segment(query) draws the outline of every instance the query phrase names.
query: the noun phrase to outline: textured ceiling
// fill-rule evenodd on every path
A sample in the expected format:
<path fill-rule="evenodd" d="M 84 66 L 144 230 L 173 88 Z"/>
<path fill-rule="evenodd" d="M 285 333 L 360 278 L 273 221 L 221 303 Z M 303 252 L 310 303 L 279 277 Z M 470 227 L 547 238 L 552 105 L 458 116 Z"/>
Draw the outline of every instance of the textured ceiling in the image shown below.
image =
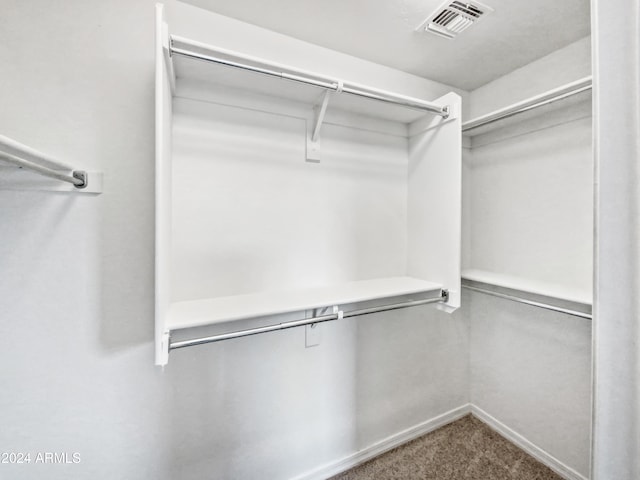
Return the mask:
<path fill-rule="evenodd" d="M 293 37 L 467 90 L 471 90 L 590 34 L 590 0 L 489 0 L 482 2 L 495 9 L 492 13 L 452 40 L 414 30 L 443 1 L 437 0 L 182 0 L 185 2 Z"/>

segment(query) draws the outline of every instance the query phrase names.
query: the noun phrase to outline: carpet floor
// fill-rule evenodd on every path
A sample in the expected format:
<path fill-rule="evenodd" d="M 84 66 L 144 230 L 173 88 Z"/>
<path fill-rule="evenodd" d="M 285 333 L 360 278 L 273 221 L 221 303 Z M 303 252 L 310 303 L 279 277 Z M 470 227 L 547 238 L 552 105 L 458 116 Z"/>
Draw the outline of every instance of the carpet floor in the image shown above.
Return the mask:
<path fill-rule="evenodd" d="M 563 480 L 557 474 L 542 464 L 471 415 L 467 416 L 388 452 L 346 472 L 333 477 L 331 480 Z"/>

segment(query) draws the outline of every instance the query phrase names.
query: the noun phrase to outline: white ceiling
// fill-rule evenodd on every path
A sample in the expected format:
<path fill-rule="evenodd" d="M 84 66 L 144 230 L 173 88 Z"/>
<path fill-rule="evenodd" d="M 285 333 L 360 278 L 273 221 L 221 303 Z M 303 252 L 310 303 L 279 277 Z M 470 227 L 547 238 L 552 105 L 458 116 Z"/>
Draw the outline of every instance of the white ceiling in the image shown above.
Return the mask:
<path fill-rule="evenodd" d="M 309 42 L 467 90 L 471 90 L 590 34 L 590 0 L 484 0 L 495 11 L 452 40 L 414 30 L 435 8 L 442 4 L 441 0 L 184 0 L 188 3 Z"/>

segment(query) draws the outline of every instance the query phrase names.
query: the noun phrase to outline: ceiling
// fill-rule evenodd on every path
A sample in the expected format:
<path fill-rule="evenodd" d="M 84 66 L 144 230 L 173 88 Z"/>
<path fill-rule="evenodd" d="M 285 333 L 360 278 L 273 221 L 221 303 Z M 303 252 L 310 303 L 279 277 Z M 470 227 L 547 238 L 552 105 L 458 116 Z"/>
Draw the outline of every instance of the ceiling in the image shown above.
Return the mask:
<path fill-rule="evenodd" d="M 494 11 L 452 40 L 414 30 L 436 8 L 443 4 L 441 0 L 184 0 L 182 1 L 299 39 L 467 90 L 472 90 L 590 34 L 590 0 L 484 0 Z"/>

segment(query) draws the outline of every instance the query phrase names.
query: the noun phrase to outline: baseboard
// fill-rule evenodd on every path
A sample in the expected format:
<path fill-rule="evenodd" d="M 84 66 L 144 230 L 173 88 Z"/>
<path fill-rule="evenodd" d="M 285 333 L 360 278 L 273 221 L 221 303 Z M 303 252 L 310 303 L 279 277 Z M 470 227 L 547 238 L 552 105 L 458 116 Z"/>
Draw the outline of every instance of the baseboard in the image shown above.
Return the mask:
<path fill-rule="evenodd" d="M 355 467 L 394 448 L 426 434 L 458 419 L 463 417 L 471 412 L 471 404 L 466 404 L 396 434 L 392 435 L 340 460 L 324 465 L 310 472 L 305 473 L 291 480 L 323 480 Z"/>
<path fill-rule="evenodd" d="M 390 436 L 346 457 L 322 466 L 314 470 L 293 478 L 292 480 L 323 480 L 355 467 L 392 449 L 450 423 L 470 413 L 504 437 L 567 480 L 589 480 L 534 444 L 480 408 L 472 404 L 466 404 L 415 426 Z"/>
<path fill-rule="evenodd" d="M 538 447 L 516 432 L 502 423 L 492 416 L 475 405 L 470 405 L 472 415 L 480 420 L 501 435 L 510 441 L 561 476 L 567 480 L 587 480 L 586 478 L 545 451 Z"/>

